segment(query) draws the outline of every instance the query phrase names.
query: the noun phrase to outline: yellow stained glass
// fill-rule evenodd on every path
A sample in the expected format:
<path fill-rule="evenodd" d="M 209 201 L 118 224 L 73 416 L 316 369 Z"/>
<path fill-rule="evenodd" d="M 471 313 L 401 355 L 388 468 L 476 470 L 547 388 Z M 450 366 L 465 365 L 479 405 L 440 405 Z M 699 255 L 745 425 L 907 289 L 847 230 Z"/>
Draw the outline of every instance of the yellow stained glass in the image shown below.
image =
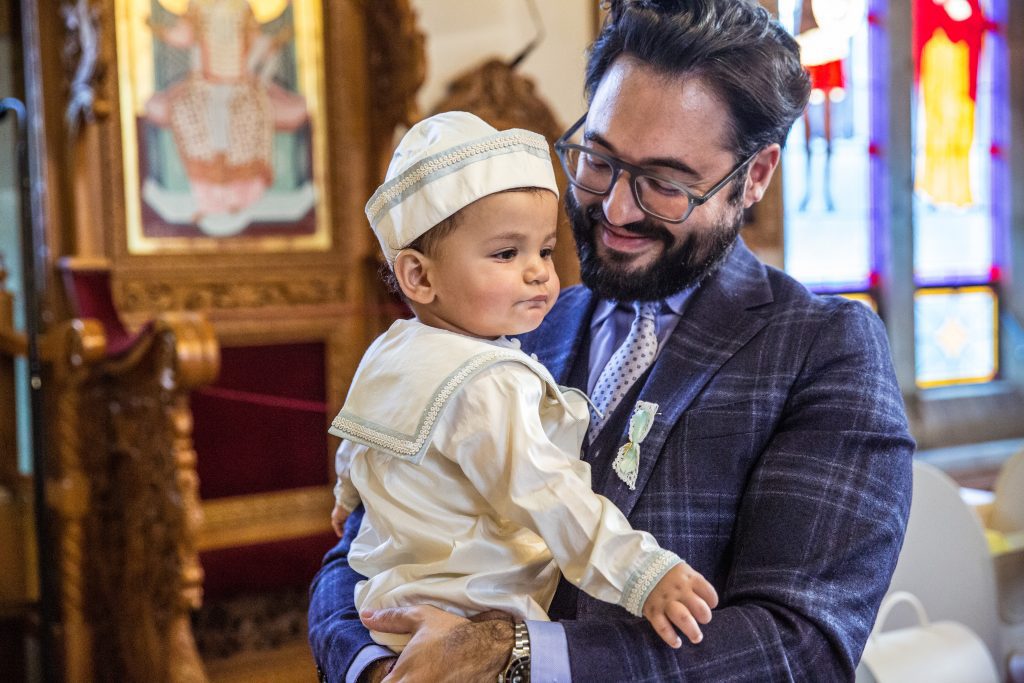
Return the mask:
<path fill-rule="evenodd" d="M 952 43 L 940 27 L 923 49 L 921 69 L 921 91 L 924 114 L 923 146 L 918 151 L 915 178 L 915 189 L 934 203 L 961 207 L 973 205 L 969 157 L 974 137 L 975 103 L 970 94 L 969 84 L 970 66 L 968 45 L 963 42 Z"/>

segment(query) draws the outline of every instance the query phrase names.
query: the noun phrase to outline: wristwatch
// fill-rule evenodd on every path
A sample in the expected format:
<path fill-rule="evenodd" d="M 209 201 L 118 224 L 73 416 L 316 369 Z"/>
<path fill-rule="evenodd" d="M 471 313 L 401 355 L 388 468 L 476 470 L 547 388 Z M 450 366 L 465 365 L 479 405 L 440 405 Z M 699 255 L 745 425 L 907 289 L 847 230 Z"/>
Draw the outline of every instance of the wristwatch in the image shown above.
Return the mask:
<path fill-rule="evenodd" d="M 498 677 L 498 683 L 530 683 L 530 647 L 528 631 L 525 622 L 517 622 L 514 627 L 514 642 L 509 661 L 504 670 Z"/>

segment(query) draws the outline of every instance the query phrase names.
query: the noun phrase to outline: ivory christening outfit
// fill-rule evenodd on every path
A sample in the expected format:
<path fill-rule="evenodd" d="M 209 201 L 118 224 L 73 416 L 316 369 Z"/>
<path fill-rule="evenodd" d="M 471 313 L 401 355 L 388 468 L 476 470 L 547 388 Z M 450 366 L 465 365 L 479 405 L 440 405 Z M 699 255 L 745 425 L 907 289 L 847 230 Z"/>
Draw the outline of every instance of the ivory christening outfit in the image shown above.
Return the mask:
<path fill-rule="evenodd" d="M 543 620 L 561 574 L 586 593 L 639 615 L 646 597 L 662 575 L 681 560 L 674 553 L 661 549 L 649 533 L 633 530 L 616 506 L 591 490 L 590 467 L 578 457 L 589 421 L 587 400 L 579 391 L 561 389 L 542 365 L 519 350 L 517 340 L 483 340 L 429 327 L 415 320 L 399 320 L 370 347 L 359 366 L 343 408 L 329 430 L 345 440 L 338 453 L 338 502 L 352 510 L 361 501 L 367 510 L 348 557 L 352 568 L 368 578 L 355 586 L 355 602 L 359 610 L 427 603 L 467 617 L 494 608 L 524 619 Z M 399 650 L 409 637 L 373 633 L 375 641 Z"/>

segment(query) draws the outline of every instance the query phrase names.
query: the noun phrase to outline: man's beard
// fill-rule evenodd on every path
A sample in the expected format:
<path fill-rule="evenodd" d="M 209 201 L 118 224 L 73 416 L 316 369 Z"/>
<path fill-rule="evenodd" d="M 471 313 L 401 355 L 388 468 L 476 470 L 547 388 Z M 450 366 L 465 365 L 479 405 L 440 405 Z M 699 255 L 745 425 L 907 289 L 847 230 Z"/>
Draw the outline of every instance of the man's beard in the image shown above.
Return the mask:
<path fill-rule="evenodd" d="M 618 229 L 662 242 L 665 250 L 652 264 L 638 269 L 627 269 L 632 256 L 606 249 L 604 262 L 597 249 L 598 231 L 603 218 L 603 210 L 599 202 L 585 208 L 581 207 L 570 189 L 566 194 L 565 200 L 580 263 L 581 278 L 584 284 L 602 298 L 620 301 L 652 301 L 659 300 L 701 283 L 718 270 L 735 244 L 742 224 L 742 211 L 730 212 L 709 231 L 699 231 L 688 234 L 680 245 L 669 231 L 649 217 Z"/>

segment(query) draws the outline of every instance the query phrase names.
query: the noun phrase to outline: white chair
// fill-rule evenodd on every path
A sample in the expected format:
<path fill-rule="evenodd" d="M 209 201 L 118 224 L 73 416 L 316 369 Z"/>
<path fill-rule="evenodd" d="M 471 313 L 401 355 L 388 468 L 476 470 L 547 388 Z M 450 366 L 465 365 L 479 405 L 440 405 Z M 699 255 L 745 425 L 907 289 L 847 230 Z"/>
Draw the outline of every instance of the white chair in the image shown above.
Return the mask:
<path fill-rule="evenodd" d="M 1005 665 L 997 605 L 995 574 L 992 559 L 980 518 L 961 498 L 958 485 L 938 468 L 915 459 L 912 505 L 904 544 L 889 590 L 889 595 L 903 590 L 917 596 L 932 621 L 955 621 L 967 627 L 981 639 L 1003 676 Z M 901 612 L 890 615 L 886 624 L 887 628 L 904 628 L 918 625 L 912 614 Z"/>

